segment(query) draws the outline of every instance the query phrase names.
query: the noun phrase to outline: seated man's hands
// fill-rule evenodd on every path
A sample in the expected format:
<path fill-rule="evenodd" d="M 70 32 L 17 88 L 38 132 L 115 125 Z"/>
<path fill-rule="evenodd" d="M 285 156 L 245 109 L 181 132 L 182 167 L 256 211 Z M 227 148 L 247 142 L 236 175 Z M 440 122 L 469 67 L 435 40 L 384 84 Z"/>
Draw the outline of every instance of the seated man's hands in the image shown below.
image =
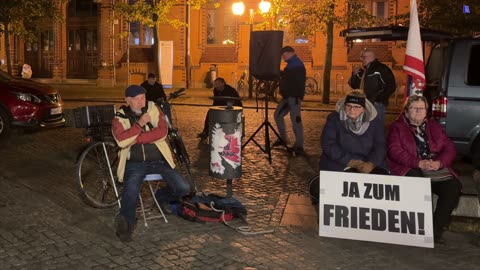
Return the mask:
<path fill-rule="evenodd" d="M 151 118 L 149 114 L 148 113 L 144 113 L 140 118 L 138 121 L 138 124 L 142 127 L 143 127 L 152 120 L 151 119 Z"/>

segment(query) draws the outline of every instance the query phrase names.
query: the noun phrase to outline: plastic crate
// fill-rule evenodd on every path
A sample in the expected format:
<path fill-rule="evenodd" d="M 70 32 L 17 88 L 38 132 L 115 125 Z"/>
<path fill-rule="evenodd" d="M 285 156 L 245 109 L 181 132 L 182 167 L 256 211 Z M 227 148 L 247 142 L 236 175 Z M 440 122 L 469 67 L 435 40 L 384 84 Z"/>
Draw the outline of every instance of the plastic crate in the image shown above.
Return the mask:
<path fill-rule="evenodd" d="M 114 104 L 110 104 L 106 105 L 100 105 L 86 106 L 74 109 L 75 127 L 80 128 L 86 128 L 94 126 L 110 125 L 115 115 L 116 111 Z"/>

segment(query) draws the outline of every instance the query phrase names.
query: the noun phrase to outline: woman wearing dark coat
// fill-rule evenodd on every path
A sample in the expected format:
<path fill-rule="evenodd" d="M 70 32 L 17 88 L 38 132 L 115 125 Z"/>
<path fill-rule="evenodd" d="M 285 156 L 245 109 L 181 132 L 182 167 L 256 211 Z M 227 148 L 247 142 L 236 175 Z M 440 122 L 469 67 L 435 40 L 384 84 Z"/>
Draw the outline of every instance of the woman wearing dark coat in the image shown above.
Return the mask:
<path fill-rule="evenodd" d="M 336 111 L 329 115 L 321 136 L 322 154 L 320 158 L 320 170 L 331 171 L 342 171 L 366 173 L 379 174 L 387 174 L 385 159 L 386 155 L 384 131 L 384 124 L 378 120 L 377 113 L 375 108 L 362 92 L 358 91 L 353 91 L 344 98 L 338 101 L 336 105 Z"/>
<path fill-rule="evenodd" d="M 444 227 L 448 224 L 451 213 L 457 205 L 461 190 L 461 183 L 456 179 L 457 175 L 453 169 L 452 164 L 456 155 L 456 150 L 454 145 L 450 140 L 439 123 L 433 120 L 427 118 L 428 103 L 425 97 L 415 95 L 408 98 L 403 112 L 399 117 L 390 127 L 387 141 L 388 145 L 388 165 L 393 175 L 403 176 L 426 177 L 432 178 L 431 174 L 445 175 L 444 178 L 436 181 L 432 180 L 432 191 L 439 196 L 433 217 L 434 233 L 435 242 L 439 243 L 444 242 L 442 235 Z"/>

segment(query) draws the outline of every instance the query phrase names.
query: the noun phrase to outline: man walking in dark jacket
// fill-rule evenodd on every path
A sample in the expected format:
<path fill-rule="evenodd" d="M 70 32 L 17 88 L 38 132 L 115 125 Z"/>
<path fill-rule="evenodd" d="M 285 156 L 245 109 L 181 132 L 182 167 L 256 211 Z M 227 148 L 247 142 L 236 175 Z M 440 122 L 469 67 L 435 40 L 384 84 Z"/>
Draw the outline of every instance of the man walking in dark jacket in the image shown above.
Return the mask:
<path fill-rule="evenodd" d="M 293 48 L 289 46 L 287 46 L 281 49 L 283 59 L 288 63 L 281 73 L 280 86 L 280 93 L 282 98 L 277 107 L 274 114 L 274 118 L 280 134 L 280 139 L 275 142 L 273 146 L 281 145 L 287 143 L 287 138 L 284 118 L 289 112 L 295 137 L 295 142 L 291 150 L 294 152 L 303 152 L 304 141 L 303 128 L 301 117 L 301 104 L 305 93 L 306 71 L 304 64 L 296 54 Z"/>
<path fill-rule="evenodd" d="M 354 67 L 352 75 L 349 81 L 349 85 L 354 89 L 362 89 L 366 95 L 368 100 L 374 105 L 377 111 L 377 116 L 383 123 L 385 113 L 389 98 L 393 94 L 396 89 L 396 84 L 394 76 L 390 68 L 377 60 L 375 54 L 372 50 L 366 49 L 361 52 L 360 58 L 362 62 L 362 67 Z"/>

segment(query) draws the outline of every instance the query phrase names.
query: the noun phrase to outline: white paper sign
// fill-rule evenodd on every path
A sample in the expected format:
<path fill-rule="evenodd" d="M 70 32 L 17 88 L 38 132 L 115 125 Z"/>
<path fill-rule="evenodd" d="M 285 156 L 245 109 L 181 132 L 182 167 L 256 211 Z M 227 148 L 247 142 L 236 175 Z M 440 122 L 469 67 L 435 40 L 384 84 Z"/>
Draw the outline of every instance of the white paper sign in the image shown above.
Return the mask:
<path fill-rule="evenodd" d="M 164 88 L 172 88 L 173 84 L 173 41 L 160 41 L 158 48 L 159 52 L 159 64 L 160 68 L 161 82 Z"/>
<path fill-rule="evenodd" d="M 368 241 L 388 243 L 433 248 L 433 231 L 431 189 L 430 179 L 426 178 L 390 176 L 324 171 L 320 171 L 319 236 Z"/>

